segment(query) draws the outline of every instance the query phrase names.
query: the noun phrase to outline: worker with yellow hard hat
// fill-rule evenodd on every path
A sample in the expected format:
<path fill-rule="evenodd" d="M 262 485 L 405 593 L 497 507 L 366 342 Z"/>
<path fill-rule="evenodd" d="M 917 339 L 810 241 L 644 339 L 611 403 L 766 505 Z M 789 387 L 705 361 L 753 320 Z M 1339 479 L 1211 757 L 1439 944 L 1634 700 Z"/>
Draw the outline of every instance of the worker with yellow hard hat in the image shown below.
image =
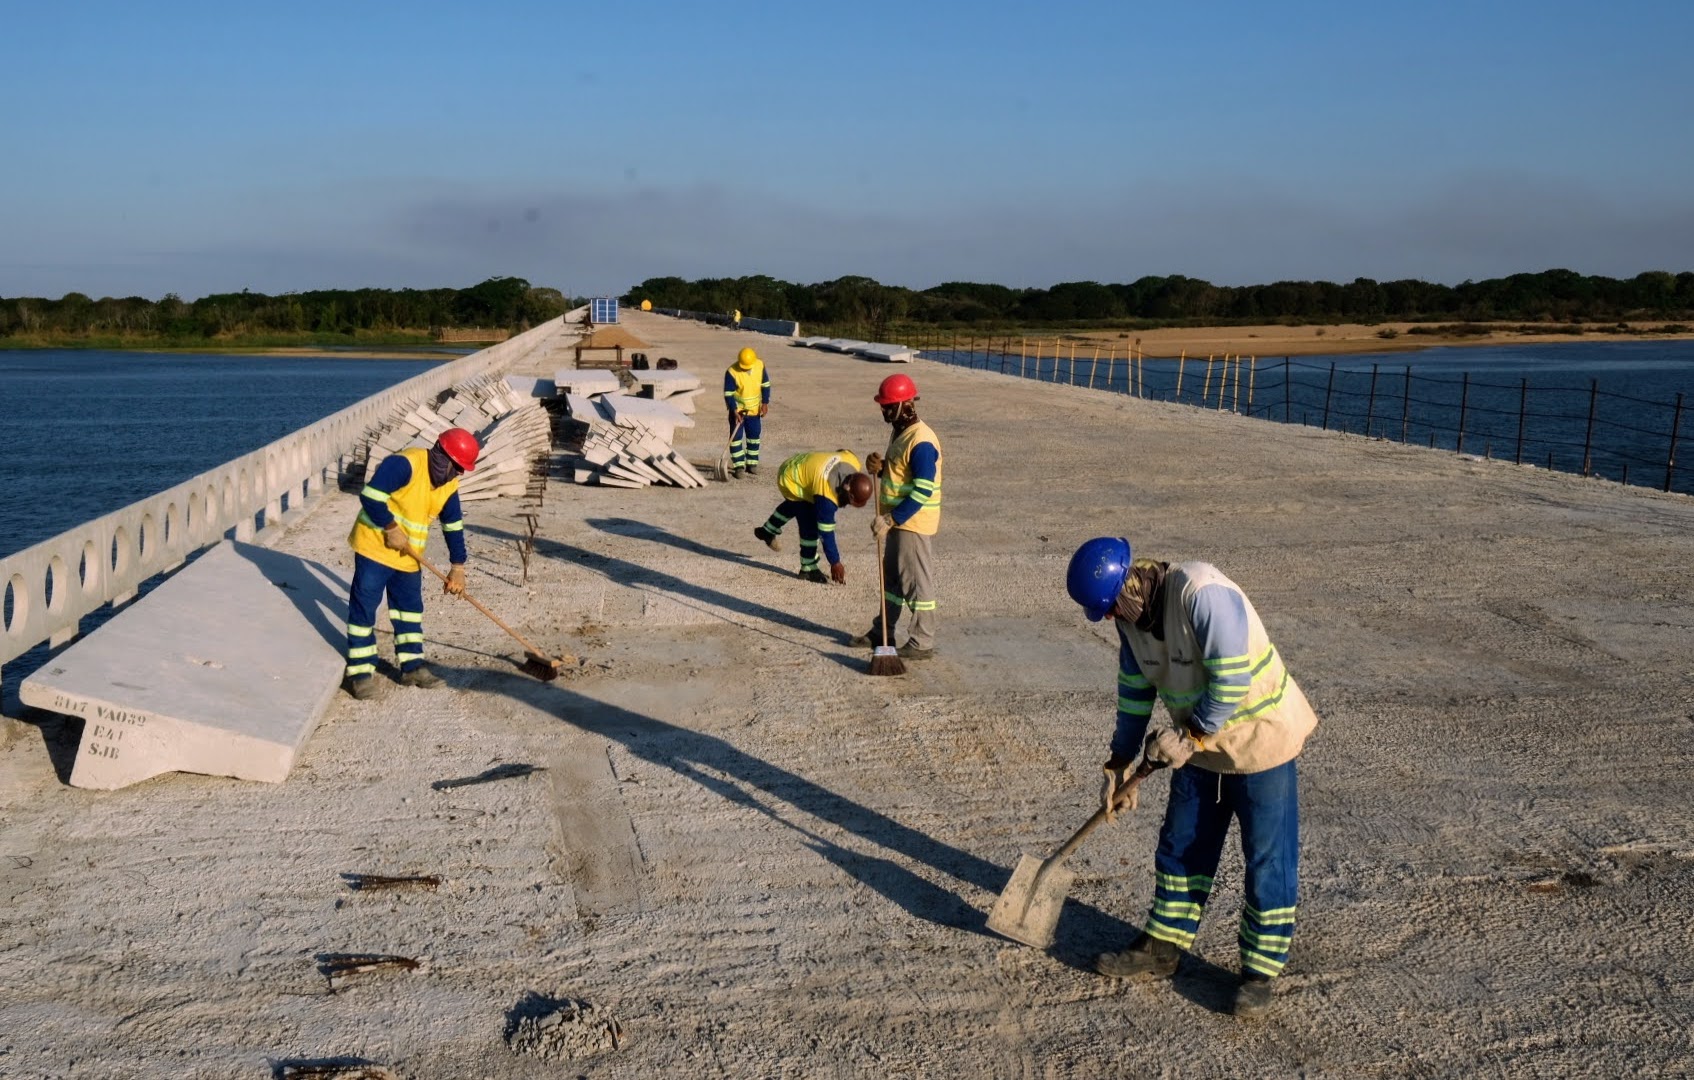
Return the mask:
<path fill-rule="evenodd" d="M 732 472 L 734 478 L 758 474 L 763 417 L 767 414 L 771 396 L 771 383 L 763 362 L 752 347 L 744 347 L 739 351 L 736 361 L 726 371 L 724 379 L 724 393 L 730 431 Z"/>

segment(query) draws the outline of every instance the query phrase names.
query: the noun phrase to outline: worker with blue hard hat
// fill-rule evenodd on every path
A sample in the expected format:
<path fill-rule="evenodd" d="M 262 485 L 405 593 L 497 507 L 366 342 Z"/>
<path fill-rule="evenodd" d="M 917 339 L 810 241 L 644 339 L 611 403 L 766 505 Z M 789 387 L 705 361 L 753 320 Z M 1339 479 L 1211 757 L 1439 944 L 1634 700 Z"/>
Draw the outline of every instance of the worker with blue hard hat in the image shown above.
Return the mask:
<path fill-rule="evenodd" d="M 1109 821 L 1139 756 L 1149 765 L 1172 768 L 1170 793 L 1155 859 L 1156 880 L 1152 908 L 1141 933 L 1124 950 L 1098 956 L 1095 969 L 1112 977 L 1170 976 L 1195 940 L 1232 818 L 1239 821 L 1245 869 L 1245 906 L 1237 933 L 1242 975 L 1232 1004 L 1236 1015 L 1257 1015 L 1270 1007 L 1272 980 L 1284 970 L 1295 925 L 1299 839 L 1296 759 L 1318 720 L 1241 588 L 1208 563 L 1136 559 L 1127 538 L 1099 537 L 1081 544 L 1067 568 L 1067 591 L 1093 622 L 1112 616 L 1120 639 L 1116 729 L 1104 767 L 1102 801 Z M 1163 700 L 1167 718 L 1151 724 L 1155 700 Z"/>

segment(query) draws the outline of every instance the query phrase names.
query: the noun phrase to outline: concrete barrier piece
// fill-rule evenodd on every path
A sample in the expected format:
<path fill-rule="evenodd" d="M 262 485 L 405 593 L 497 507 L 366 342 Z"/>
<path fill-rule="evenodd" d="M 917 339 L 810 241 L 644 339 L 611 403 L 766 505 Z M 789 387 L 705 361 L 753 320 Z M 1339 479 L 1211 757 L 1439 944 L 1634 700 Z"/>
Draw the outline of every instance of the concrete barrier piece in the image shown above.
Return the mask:
<path fill-rule="evenodd" d="M 83 718 L 85 723 L 71 785 L 111 791 L 174 770 L 281 783 L 338 688 L 343 665 L 347 582 L 324 566 L 253 545 L 225 541 L 24 679 L 19 694 L 26 704 Z"/>

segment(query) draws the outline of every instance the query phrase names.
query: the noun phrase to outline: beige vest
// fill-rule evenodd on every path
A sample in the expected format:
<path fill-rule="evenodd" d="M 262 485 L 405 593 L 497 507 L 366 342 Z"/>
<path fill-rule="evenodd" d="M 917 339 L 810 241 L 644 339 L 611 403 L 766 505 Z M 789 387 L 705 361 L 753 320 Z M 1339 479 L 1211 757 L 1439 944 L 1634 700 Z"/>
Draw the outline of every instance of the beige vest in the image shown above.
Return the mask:
<path fill-rule="evenodd" d="M 1261 772 L 1294 759 L 1319 720 L 1299 687 L 1287 672 L 1249 599 L 1242 593 L 1248 625 L 1248 656 L 1254 675 L 1247 694 L 1216 735 L 1206 736 L 1190 762 L 1213 772 L 1240 774 Z M 1240 588 L 1209 563 L 1191 562 L 1171 566 L 1165 582 L 1164 641 L 1121 620 L 1116 622 L 1144 676 L 1156 687 L 1172 721 L 1183 731 L 1209 680 L 1189 613 L 1192 597 L 1200 587 L 1217 584 L 1241 593 Z"/>

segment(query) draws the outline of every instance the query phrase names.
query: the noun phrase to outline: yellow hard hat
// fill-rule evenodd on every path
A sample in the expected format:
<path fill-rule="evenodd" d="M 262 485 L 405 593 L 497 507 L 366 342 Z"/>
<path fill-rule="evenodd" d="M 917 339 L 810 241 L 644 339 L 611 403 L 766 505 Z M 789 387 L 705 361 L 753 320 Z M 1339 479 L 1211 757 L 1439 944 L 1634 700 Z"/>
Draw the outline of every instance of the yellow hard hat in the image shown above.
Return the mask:
<path fill-rule="evenodd" d="M 640 310 L 645 311 L 650 311 L 652 308 L 652 302 L 648 299 L 642 299 L 640 306 Z"/>
<path fill-rule="evenodd" d="M 745 369 L 750 368 L 752 364 L 758 361 L 759 359 L 754 349 L 750 347 L 744 347 L 739 352 L 737 358 L 737 365 Z"/>

